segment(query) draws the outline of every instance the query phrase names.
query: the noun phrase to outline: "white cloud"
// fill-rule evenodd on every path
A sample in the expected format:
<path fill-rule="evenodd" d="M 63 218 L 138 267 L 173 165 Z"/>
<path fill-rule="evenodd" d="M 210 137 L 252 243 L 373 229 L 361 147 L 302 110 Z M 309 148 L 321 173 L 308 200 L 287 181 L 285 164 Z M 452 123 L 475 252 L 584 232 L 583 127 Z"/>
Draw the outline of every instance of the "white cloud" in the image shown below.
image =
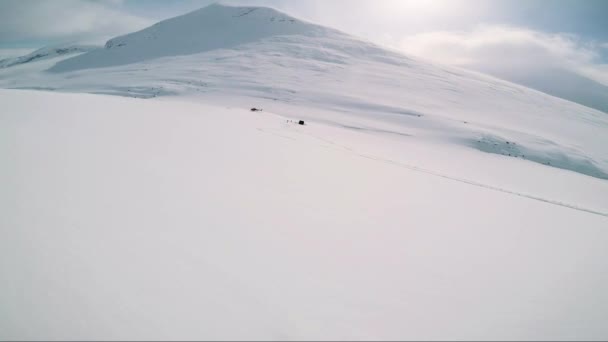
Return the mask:
<path fill-rule="evenodd" d="M 130 15 L 121 10 L 121 0 L 1 0 L 0 4 L 0 41 L 9 43 L 23 41 L 70 40 L 99 41 L 114 35 L 126 33 L 142 28 L 150 24 L 149 20 Z"/>
<path fill-rule="evenodd" d="M 527 29 L 502 26 L 482 26 L 472 31 L 466 32 L 433 32 L 419 34 L 407 37 L 400 42 L 400 48 L 407 53 L 423 57 L 440 63 L 456 65 L 499 74 L 535 72 L 539 70 L 558 69 L 567 70 L 592 79 L 608 86 L 608 65 L 601 63 L 601 47 L 606 47 L 608 43 L 586 42 L 573 35 L 563 34 L 547 34 Z"/>

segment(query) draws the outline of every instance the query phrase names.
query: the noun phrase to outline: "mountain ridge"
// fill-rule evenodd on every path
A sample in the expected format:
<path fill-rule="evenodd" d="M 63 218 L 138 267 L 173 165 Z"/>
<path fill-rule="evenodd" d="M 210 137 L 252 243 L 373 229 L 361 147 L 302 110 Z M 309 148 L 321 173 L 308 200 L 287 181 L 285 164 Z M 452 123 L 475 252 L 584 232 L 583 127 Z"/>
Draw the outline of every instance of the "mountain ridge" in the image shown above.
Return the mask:
<path fill-rule="evenodd" d="M 67 56 L 91 51 L 99 47 L 93 45 L 71 44 L 62 44 L 60 45 L 56 45 L 44 47 L 22 56 L 2 59 L 0 61 L 0 69 L 7 68 L 15 66 L 63 56 Z"/>
<path fill-rule="evenodd" d="M 98 50 L 78 58 L 64 61 L 51 68 L 50 72 L 64 72 L 96 67 L 107 67 L 140 62 L 147 60 L 165 57 L 196 54 L 224 48 L 230 48 L 272 37 L 287 35 L 320 36 L 330 31 L 337 31 L 311 23 L 305 22 L 268 7 L 242 7 L 213 4 L 183 15 L 162 21 L 142 30 L 110 39 L 102 50 Z"/>

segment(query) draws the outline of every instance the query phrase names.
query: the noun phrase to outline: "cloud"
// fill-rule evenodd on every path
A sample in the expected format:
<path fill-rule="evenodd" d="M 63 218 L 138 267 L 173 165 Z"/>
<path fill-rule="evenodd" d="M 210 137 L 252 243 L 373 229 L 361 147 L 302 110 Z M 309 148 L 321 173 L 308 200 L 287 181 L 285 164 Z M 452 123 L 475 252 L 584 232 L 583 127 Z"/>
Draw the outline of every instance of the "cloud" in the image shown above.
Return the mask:
<path fill-rule="evenodd" d="M 122 0 L 1 0 L 0 5 L 0 41 L 4 43 L 33 42 L 54 40 L 69 41 L 77 40 L 84 41 L 93 41 L 97 42 L 115 35 L 127 33 L 144 27 L 152 23 L 148 20 L 128 14 L 121 10 Z"/>
<path fill-rule="evenodd" d="M 415 55 L 441 63 L 454 65 L 500 74 L 534 72 L 539 70 L 562 69 L 590 78 L 597 82 L 608 85 L 608 65 L 602 63 L 601 47 L 606 47 L 608 43 L 603 43 L 584 41 L 575 35 L 565 34 L 548 34 L 527 29 L 503 26 L 482 26 L 472 31 L 466 32 L 433 32 L 418 34 L 407 37 L 400 42 L 400 48 L 407 53 Z"/>

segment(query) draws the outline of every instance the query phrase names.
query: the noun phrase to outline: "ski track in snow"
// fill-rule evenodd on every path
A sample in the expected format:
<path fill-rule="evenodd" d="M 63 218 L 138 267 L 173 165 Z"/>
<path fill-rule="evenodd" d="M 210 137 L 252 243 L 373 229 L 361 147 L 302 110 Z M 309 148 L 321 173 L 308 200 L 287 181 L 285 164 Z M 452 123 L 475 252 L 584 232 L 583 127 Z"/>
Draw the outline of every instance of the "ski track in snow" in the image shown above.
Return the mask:
<path fill-rule="evenodd" d="M 422 173 L 433 176 L 473 186 L 507 194 L 524 198 L 578 211 L 596 215 L 608 218 L 608 213 L 603 212 L 578 206 L 554 200 L 544 198 L 532 195 L 510 190 L 470 180 L 452 176 L 435 171 L 377 156 L 361 153 L 352 148 L 312 134 L 303 132 L 298 132 L 300 133 L 336 147 L 352 153 L 360 157 L 397 166 L 412 171 Z"/>
<path fill-rule="evenodd" d="M 281 138 L 290 140 L 295 141 L 297 140 L 293 138 L 266 130 L 261 128 L 257 128 L 257 130 L 263 133 L 265 133 L 273 135 Z"/>

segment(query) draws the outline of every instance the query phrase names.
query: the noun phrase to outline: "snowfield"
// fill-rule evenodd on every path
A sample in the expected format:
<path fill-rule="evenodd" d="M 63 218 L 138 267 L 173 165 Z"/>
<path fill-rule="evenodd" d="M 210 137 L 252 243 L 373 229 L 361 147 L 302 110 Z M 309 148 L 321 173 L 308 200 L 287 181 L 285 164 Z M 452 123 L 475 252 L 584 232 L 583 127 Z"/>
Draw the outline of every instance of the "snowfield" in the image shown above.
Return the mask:
<path fill-rule="evenodd" d="M 531 163 L 457 148 L 443 150 L 439 156 L 423 156 L 426 147 L 400 136 L 344 129 L 322 124 L 297 125 L 271 113 L 163 100 L 142 100 L 93 95 L 67 95 L 19 91 L 0 91 L 0 101 L 11 110 L 0 113 L 0 153 L 3 157 L 0 232 L 0 339 L 152 339 L 156 340 L 243 339 L 604 339 L 608 334 L 604 319 L 608 313 L 608 274 L 606 270 L 608 232 L 607 182 Z M 445 171 L 464 159 L 471 167 L 457 176 L 479 181 L 479 170 L 497 168 L 521 187 L 536 188 L 544 201 L 497 190 L 494 182 L 489 189 L 421 170 Z M 597 214 L 552 203 L 547 183 L 559 187 L 560 201 L 595 204 Z"/>
<path fill-rule="evenodd" d="M 0 340 L 606 340 L 608 336 L 608 117 L 604 113 L 483 75 L 417 61 L 331 29 L 307 23 L 271 9 L 212 6 L 109 41 L 104 48 L 49 55 L 0 69 L 0 262 Z"/>

